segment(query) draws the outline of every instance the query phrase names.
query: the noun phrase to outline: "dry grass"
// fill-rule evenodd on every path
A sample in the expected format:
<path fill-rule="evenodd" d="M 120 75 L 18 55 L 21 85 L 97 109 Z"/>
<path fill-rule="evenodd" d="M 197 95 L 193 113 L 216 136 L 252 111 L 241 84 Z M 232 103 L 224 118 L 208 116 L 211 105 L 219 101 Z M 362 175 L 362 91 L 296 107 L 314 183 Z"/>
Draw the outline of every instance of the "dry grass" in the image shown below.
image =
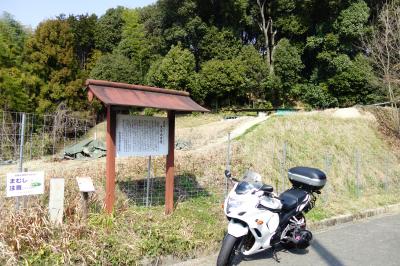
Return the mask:
<path fill-rule="evenodd" d="M 187 127 L 181 128 L 178 127 L 176 133 L 176 138 L 178 141 L 182 141 L 190 143 L 190 149 L 192 150 L 200 148 L 208 145 L 215 144 L 220 144 L 227 137 L 228 133 L 233 131 L 234 129 L 248 121 L 249 117 L 242 117 L 232 120 L 223 120 L 209 123 L 198 126 Z"/>
<path fill-rule="evenodd" d="M 223 115 L 221 114 L 207 113 L 202 114 L 194 113 L 190 115 L 177 115 L 176 120 L 176 126 L 178 129 L 181 128 L 187 128 L 196 127 L 211 123 L 220 121 L 223 119 Z"/>
<path fill-rule="evenodd" d="M 196 183 L 196 187 L 204 190 L 211 195 L 182 198 L 172 216 L 163 216 L 163 204 L 148 208 L 135 205 L 126 193 L 117 187 L 117 199 L 115 215 L 109 217 L 102 212 L 102 201 L 104 197 L 105 159 L 85 161 L 53 161 L 49 158 L 25 163 L 29 170 L 45 170 L 47 180 L 51 177 L 64 177 L 66 181 L 64 226 L 58 228 L 52 227 L 47 219 L 47 210 L 38 206 L 46 206 L 48 191 L 44 196 L 30 202 L 35 208 L 19 213 L 12 212 L 13 201 L 0 198 L 10 211 L 3 211 L 0 223 L 0 264 L 28 263 L 69 264 L 133 265 L 144 257 L 154 258 L 169 254 L 180 257 L 190 257 L 199 252 L 206 252 L 218 246 L 225 228 L 225 221 L 220 206 L 224 193 L 225 181 L 223 174 L 226 162 L 226 144 L 220 144 L 209 150 L 176 151 L 176 174 L 189 175 Z M 328 173 L 328 184 L 323 190 L 323 194 L 309 218 L 317 220 L 338 214 L 356 212 L 362 209 L 398 202 L 400 168 L 397 155 L 390 145 L 383 140 L 377 129 L 377 124 L 371 120 L 355 119 L 345 120 L 332 118 L 329 113 L 317 114 L 310 115 L 299 114 L 283 117 L 275 117 L 250 130 L 232 144 L 232 171 L 235 176 L 241 176 L 246 169 L 251 168 L 261 173 L 267 182 L 282 190 L 284 178 L 288 188 L 286 171 L 290 166 L 303 165 L 319 167 Z M 182 117 L 181 124 L 178 128 L 178 135 L 203 141 L 199 136 L 210 139 L 216 137 L 209 132 L 224 134 L 233 124 L 214 122 L 215 116 L 207 117 L 204 124 L 203 116 Z M 146 158 L 117 158 L 117 182 L 143 180 L 146 174 Z M 92 176 L 97 192 L 91 196 L 89 217 L 86 223 L 80 216 L 80 197 L 75 180 L 75 176 Z M 154 176 L 164 176 L 166 158 L 158 157 L 153 160 Z M 360 152 L 359 190 L 356 189 L 356 167 L 354 162 Z M 0 176 L 4 177 L 6 172 L 14 170 L 15 166 L 0 167 Z M 284 143 L 286 143 L 286 161 L 282 160 Z M 202 125 L 193 127 L 197 123 Z"/>
<path fill-rule="evenodd" d="M 382 137 L 377 130 L 378 126 L 375 121 L 367 119 L 339 119 L 325 113 L 317 113 L 313 115 L 298 114 L 285 117 L 279 117 L 272 118 L 242 138 L 238 147 L 241 151 L 243 160 L 248 166 L 262 173 L 266 182 L 274 185 L 280 191 L 289 186 L 286 173 L 289 168 L 300 165 L 319 168 L 325 171 L 328 177 L 328 184 L 323 190 L 324 205 L 320 205 L 329 215 L 340 214 L 378 205 L 384 202 L 395 202 L 399 188 L 400 178 L 399 154 Z"/>

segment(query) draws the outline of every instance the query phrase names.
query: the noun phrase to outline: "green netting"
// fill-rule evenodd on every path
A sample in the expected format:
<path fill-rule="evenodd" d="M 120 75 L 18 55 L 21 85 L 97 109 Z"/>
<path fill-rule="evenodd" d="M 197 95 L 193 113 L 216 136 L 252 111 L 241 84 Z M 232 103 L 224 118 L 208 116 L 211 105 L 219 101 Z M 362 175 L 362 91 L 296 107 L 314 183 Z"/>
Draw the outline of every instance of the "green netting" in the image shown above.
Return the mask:
<path fill-rule="evenodd" d="M 64 158 L 73 159 L 81 159 L 89 157 L 94 158 L 98 158 L 102 157 L 106 155 L 106 149 L 105 145 L 102 141 L 96 140 L 86 139 L 68 147 L 64 149 Z"/>

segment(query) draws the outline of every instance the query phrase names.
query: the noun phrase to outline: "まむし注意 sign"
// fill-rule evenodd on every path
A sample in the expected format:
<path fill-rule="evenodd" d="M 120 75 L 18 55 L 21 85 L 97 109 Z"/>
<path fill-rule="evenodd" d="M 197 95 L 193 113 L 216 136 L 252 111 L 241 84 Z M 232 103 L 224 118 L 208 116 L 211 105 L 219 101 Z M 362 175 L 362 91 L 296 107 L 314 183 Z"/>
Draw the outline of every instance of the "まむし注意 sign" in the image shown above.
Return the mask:
<path fill-rule="evenodd" d="M 143 156 L 166 155 L 168 154 L 168 119 L 163 117 L 137 116 L 125 115 L 117 114 L 116 133 L 116 153 L 118 157 L 131 156 Z"/>
<path fill-rule="evenodd" d="M 6 190 L 6 197 L 13 197 L 43 194 L 44 192 L 44 172 L 20 172 L 18 173 L 7 173 Z"/>

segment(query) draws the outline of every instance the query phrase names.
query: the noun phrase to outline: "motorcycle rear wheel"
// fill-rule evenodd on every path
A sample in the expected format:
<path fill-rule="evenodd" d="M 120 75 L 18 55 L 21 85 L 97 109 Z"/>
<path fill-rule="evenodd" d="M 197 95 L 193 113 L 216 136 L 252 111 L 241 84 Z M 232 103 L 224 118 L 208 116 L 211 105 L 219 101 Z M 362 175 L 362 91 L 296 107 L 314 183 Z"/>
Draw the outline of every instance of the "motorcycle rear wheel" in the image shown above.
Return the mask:
<path fill-rule="evenodd" d="M 284 249 L 289 250 L 295 249 L 297 248 L 296 244 L 290 241 L 285 242 L 281 241 L 281 245 Z M 301 213 L 295 218 L 300 219 L 304 219 L 304 228 L 306 228 L 306 226 L 307 222 L 305 217 L 303 213 Z"/>
<path fill-rule="evenodd" d="M 224 238 L 217 260 L 217 266 L 229 266 L 234 265 L 235 257 L 238 255 L 240 248 L 242 238 L 237 238 L 227 233 Z"/>

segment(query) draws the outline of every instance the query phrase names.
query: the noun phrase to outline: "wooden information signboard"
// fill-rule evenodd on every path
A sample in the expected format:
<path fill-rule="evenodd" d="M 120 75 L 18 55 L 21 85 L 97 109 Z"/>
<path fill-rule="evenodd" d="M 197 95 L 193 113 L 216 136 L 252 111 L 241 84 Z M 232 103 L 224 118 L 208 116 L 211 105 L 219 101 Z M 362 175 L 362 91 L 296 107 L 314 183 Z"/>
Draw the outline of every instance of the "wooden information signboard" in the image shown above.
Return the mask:
<path fill-rule="evenodd" d="M 136 156 L 143 156 L 168 155 L 168 119 L 163 117 L 136 116 L 117 114 L 116 135 L 116 149 L 117 157 Z"/>

